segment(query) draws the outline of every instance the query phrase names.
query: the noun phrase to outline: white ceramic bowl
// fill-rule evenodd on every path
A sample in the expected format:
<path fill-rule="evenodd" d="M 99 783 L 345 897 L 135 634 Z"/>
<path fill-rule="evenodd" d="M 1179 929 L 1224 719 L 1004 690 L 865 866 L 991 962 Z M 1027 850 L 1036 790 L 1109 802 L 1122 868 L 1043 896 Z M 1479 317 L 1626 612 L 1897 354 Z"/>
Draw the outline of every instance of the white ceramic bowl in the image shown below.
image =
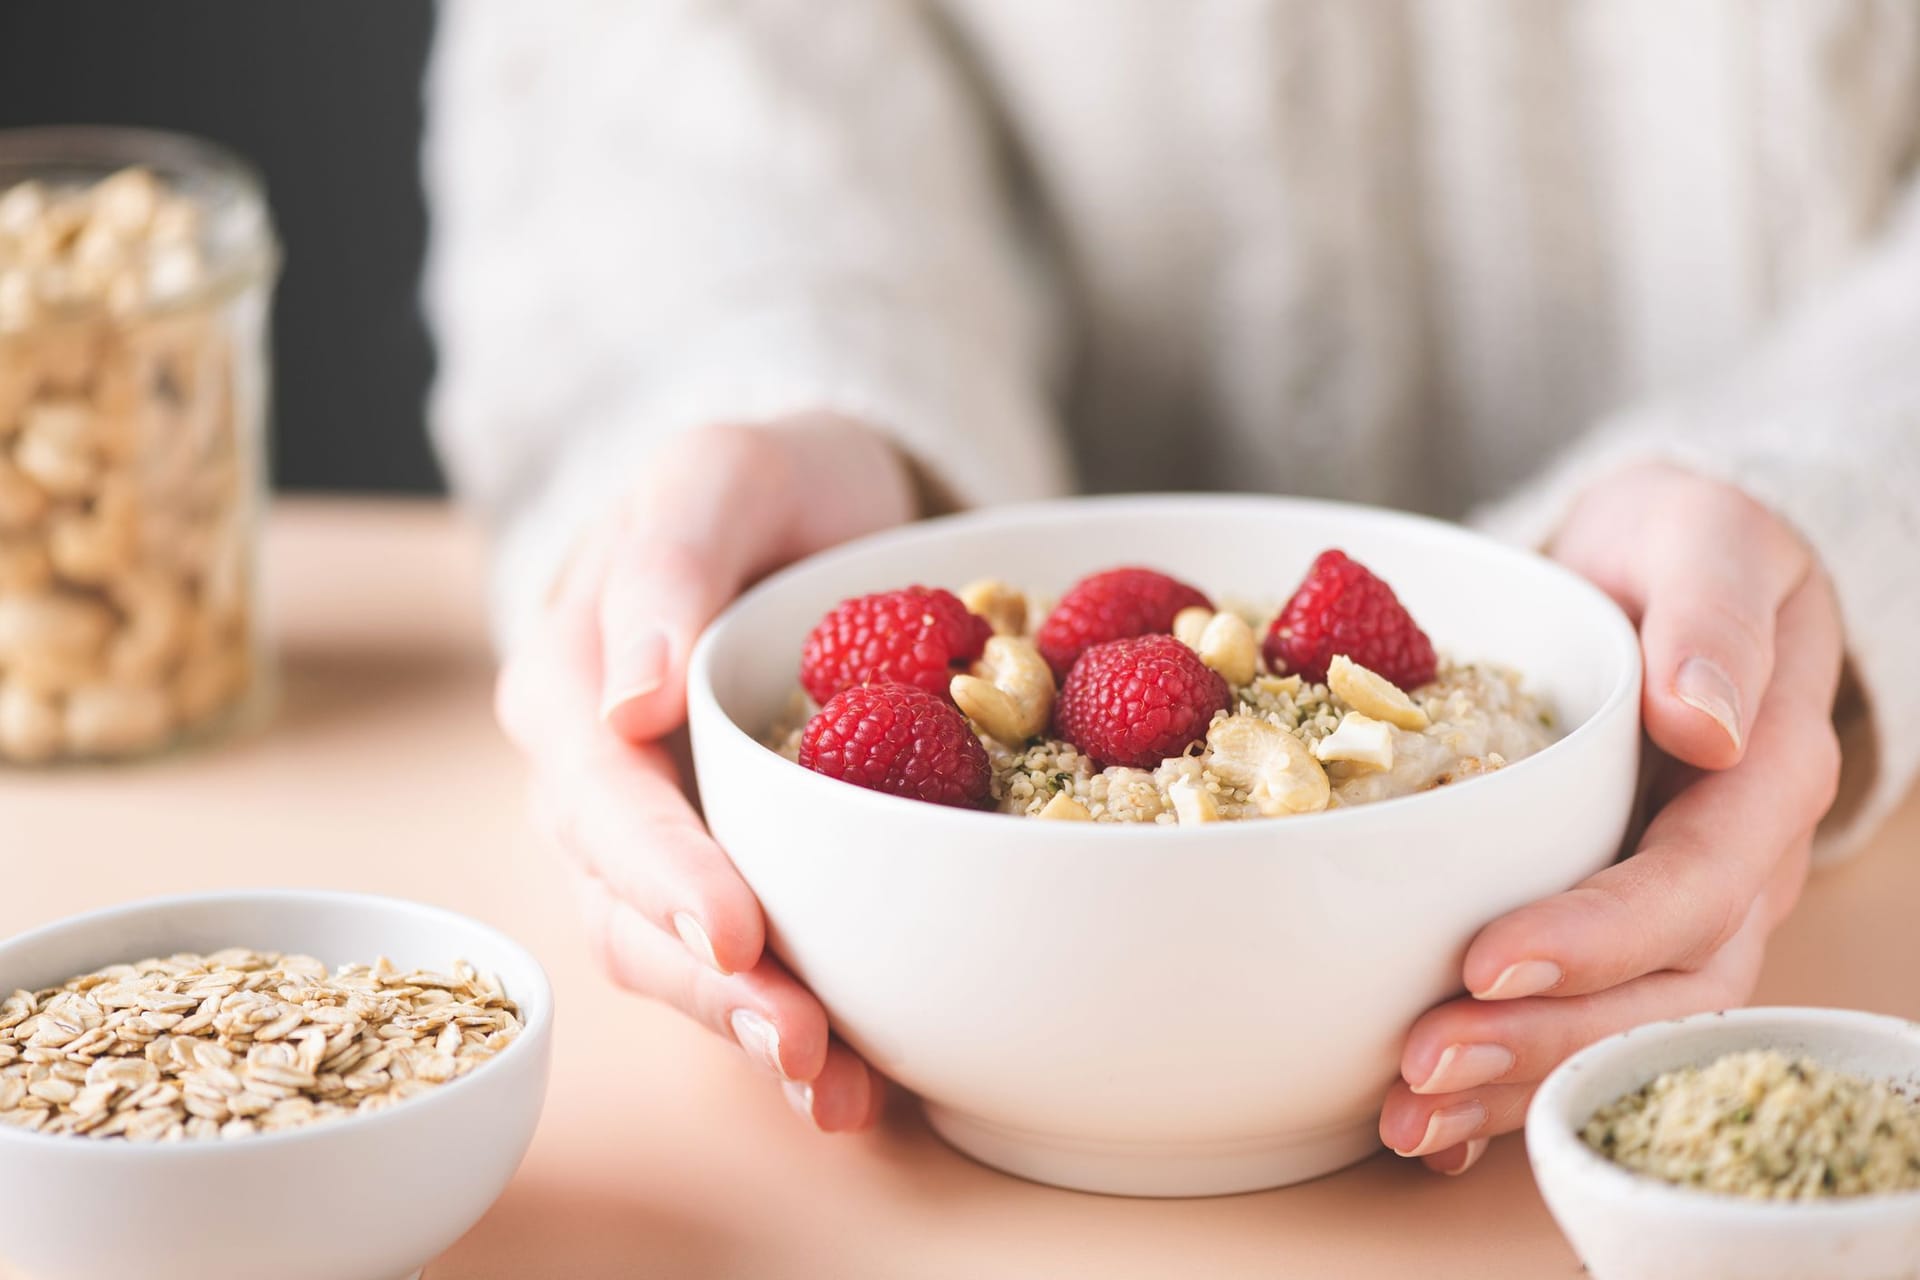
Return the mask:
<path fill-rule="evenodd" d="M 1577 1133 L 1595 1110 L 1672 1069 L 1705 1064 L 1729 1052 L 1765 1047 L 1809 1057 L 1832 1069 L 1885 1080 L 1910 1089 L 1920 1086 L 1920 1027 L 1906 1020 L 1853 1011 L 1803 1008 L 1757 1008 L 1649 1024 L 1596 1043 L 1569 1059 L 1546 1080 L 1530 1108 L 1526 1142 L 1540 1189 L 1550 1209 L 1595 1280 L 1887 1280 L 1920 1277 L 1920 1191 L 1801 1204 L 1755 1201 L 1673 1186 L 1628 1172 L 1589 1149 Z"/>
<path fill-rule="evenodd" d="M 937 1132 L 983 1162 L 1047 1183 L 1122 1194 L 1195 1196 L 1274 1186 L 1326 1173 L 1376 1149 L 1376 1111 L 1413 1018 L 1458 989 L 1462 951 L 1479 926 L 1515 906 L 1570 886 L 1614 857 L 1630 812 L 1638 753 L 1639 648 L 1627 620 L 1599 591 L 1558 567 L 1447 524 L 1355 506 L 1273 498 L 1171 496 L 1081 500 L 993 510 L 909 527 L 841 548 L 777 575 L 746 594 L 707 631 L 692 660 L 689 709 L 701 795 L 713 830 L 764 904 L 778 952 L 823 1000 L 838 1031 L 882 1071 L 922 1095 Z M 910 802 L 821 777 L 790 763 L 755 740 L 789 704 L 803 636 L 842 597 L 919 582 L 955 586 L 988 575 L 1051 594 L 1089 572 L 1130 562 L 1157 566 L 1222 597 L 1284 597 L 1322 548 L 1340 546 L 1382 574 L 1444 651 L 1514 665 L 1554 700 L 1571 732 L 1547 750 L 1498 773 L 1428 794 L 1314 816 L 1183 829 L 1044 822 Z"/>
<path fill-rule="evenodd" d="M 527 1019 L 524 1033 L 508 1049 L 459 1080 L 378 1113 L 243 1140 L 142 1144 L 42 1135 L 0 1126 L 0 1255 L 28 1276 L 50 1280 L 246 1280 L 390 1280 L 411 1275 L 458 1239 L 501 1193 L 530 1143 L 546 1089 L 553 1013 L 552 991 L 541 967 L 527 951 L 490 927 L 444 910 L 394 899 L 318 891 L 247 891 L 151 900 L 76 917 L 0 942 L 0 989 L 38 989 L 102 966 L 151 956 L 236 946 L 313 955 L 332 966 L 389 955 L 399 966 L 443 969 L 461 958 L 498 976 Z"/>

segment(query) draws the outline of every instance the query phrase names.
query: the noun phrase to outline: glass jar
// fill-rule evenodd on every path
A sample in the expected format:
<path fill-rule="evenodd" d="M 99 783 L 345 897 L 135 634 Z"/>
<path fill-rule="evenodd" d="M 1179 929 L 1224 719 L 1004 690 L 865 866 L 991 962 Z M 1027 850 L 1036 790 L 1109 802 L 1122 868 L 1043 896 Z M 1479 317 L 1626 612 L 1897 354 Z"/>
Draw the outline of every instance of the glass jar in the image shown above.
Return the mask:
<path fill-rule="evenodd" d="M 48 128 L 0 131 L 0 764 L 31 764 L 140 756 L 231 726 L 262 706 L 268 684 L 256 585 L 256 548 L 264 503 L 269 303 L 279 255 L 258 179 L 243 161 L 212 144 L 173 135 L 121 129 Z"/>

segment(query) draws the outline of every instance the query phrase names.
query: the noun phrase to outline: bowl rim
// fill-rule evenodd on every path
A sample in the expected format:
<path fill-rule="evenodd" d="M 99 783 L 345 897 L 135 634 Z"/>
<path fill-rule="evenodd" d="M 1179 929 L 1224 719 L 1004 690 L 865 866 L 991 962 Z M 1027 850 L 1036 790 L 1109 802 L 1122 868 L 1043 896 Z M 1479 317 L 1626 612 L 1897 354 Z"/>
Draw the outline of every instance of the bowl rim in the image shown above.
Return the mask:
<path fill-rule="evenodd" d="M 713 690 L 713 652 L 740 615 L 805 573 L 880 549 L 1025 517 L 1067 523 L 1090 507 L 1156 509 L 1202 505 L 1224 509 L 1285 507 L 1307 513 L 1320 511 L 1465 543 L 1529 572 L 1554 576 L 1589 600 L 1621 662 L 1615 681 L 1592 714 L 1534 754 L 1474 780 L 1470 794 L 1489 799 L 1486 788 L 1525 785 L 1545 758 L 1560 759 L 1564 745 L 1593 736 L 1629 702 L 1637 720 L 1642 674 L 1639 635 L 1620 606 L 1594 584 L 1545 557 L 1452 522 L 1389 508 L 1323 499 L 1261 494 L 1155 492 L 1074 497 L 995 506 L 920 520 L 855 539 L 806 558 L 765 577 L 735 599 L 701 633 L 689 658 L 687 684 L 690 726 L 697 737 L 704 726 L 717 724 L 730 740 L 747 744 L 825 802 L 878 808 L 879 814 L 918 814 L 921 821 L 961 823 L 964 828 L 1018 818 L 998 811 L 931 804 L 843 783 L 805 770 L 766 746 L 725 710 Z M 1171 839 L 1174 830 L 1187 839 L 1229 841 L 1254 830 L 1269 834 L 1333 822 L 1354 825 L 1409 803 L 1456 804 L 1465 787 L 1450 786 L 1345 808 L 1288 816 L 1282 823 L 1230 822 L 1171 828 L 1159 823 L 1103 823 L 1102 841 Z M 1030 823 L 1032 840 L 1066 846 L 1081 823 Z"/>
<path fill-rule="evenodd" d="M 482 932 L 494 944 L 524 960 L 535 977 L 534 1008 L 522 1003 L 525 1025 L 511 1045 L 465 1075 L 370 1115 L 352 1114 L 329 1121 L 271 1133 L 256 1133 L 241 1141 L 124 1142 L 86 1139 L 85 1135 L 47 1134 L 0 1124 L 0 1153 L 11 1143 L 22 1143 L 25 1150 L 93 1151 L 102 1159 L 201 1159 L 221 1152 L 233 1155 L 289 1144 L 335 1141 L 394 1121 L 394 1113 L 417 1115 L 427 1107 L 452 1105 L 476 1079 L 524 1045 L 534 1043 L 550 1035 L 555 1003 L 550 975 L 530 950 L 499 929 L 452 909 L 395 896 L 329 889 L 276 888 L 272 889 L 235 889 L 165 895 L 116 904 L 64 917 L 0 940 L 0 958 L 15 949 L 76 928 L 104 926 L 115 921 L 184 905 L 242 905 L 266 902 L 319 903 L 352 908 L 374 908 L 439 918 Z"/>
<path fill-rule="evenodd" d="M 1651 1208 L 1713 1217 L 1727 1227 L 1779 1221 L 1783 1215 L 1838 1226 L 1895 1212 L 1920 1212 L 1920 1188 L 1810 1201 L 1756 1200 L 1667 1182 L 1630 1171 L 1592 1150 L 1578 1135 L 1568 1100 L 1584 1072 L 1625 1059 L 1649 1057 L 1655 1048 L 1710 1026 L 1753 1027 L 1749 1048 L 1765 1048 L 1764 1028 L 1786 1024 L 1812 1032 L 1811 1039 L 1819 1040 L 1821 1029 L 1863 1032 L 1905 1044 L 1920 1072 L 1920 1023 L 1896 1016 L 1861 1010 L 1814 1006 L 1756 1006 L 1739 1009 L 1706 1011 L 1636 1026 L 1599 1040 L 1575 1053 L 1547 1075 L 1530 1106 L 1525 1124 L 1525 1141 L 1536 1181 L 1543 1187 L 1553 1179 L 1542 1175 L 1542 1160 L 1563 1176 L 1557 1180 L 1620 1200 L 1644 1202 Z M 1727 1047 L 1714 1056 L 1741 1050 Z"/>

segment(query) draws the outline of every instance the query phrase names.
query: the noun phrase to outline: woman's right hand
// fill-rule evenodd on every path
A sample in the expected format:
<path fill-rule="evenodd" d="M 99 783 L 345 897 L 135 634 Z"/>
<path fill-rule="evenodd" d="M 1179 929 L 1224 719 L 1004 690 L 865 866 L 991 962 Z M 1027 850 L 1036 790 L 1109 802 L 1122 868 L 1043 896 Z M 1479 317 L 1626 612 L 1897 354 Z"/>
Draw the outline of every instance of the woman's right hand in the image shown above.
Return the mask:
<path fill-rule="evenodd" d="M 740 1047 L 782 1081 L 791 1104 L 822 1131 L 858 1130 L 876 1119 L 884 1093 L 881 1078 L 829 1031 L 824 1008 L 767 949 L 764 917 L 754 895 L 708 832 L 692 799 L 684 743 L 687 659 L 696 637 L 712 617 L 754 579 L 814 551 L 918 516 L 917 490 L 907 460 L 876 432 L 824 414 L 771 425 L 712 427 L 679 438 L 657 459 L 631 495 L 588 531 L 526 640 L 508 655 L 497 690 L 498 717 L 532 767 L 538 815 L 564 851 L 591 943 L 604 967 L 624 988 L 668 1002 Z"/>

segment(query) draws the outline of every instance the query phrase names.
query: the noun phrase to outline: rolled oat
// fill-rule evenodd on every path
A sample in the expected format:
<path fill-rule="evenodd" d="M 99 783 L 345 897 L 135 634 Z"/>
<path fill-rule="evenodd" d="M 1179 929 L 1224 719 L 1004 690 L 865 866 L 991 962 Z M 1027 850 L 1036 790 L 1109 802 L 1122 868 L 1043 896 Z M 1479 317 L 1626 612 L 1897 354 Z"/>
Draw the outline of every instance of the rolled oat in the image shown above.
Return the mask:
<path fill-rule="evenodd" d="M 398 970 L 386 958 L 333 971 L 312 957 L 228 949 L 204 956 L 185 953 L 107 967 L 47 989 L 15 992 L 0 1003 L 0 1123 L 43 1133 L 141 1141 L 242 1138 L 380 1110 L 466 1074 L 510 1045 L 524 1028 L 520 1010 L 496 979 L 461 961 L 450 974 Z"/>

